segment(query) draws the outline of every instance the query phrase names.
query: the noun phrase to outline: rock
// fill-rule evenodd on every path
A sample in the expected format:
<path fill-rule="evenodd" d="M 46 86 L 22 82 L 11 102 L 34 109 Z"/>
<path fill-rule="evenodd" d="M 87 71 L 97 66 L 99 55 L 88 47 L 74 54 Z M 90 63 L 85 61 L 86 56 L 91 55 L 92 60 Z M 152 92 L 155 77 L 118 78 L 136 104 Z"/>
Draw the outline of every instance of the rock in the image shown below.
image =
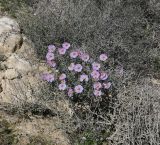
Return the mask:
<path fill-rule="evenodd" d="M 42 65 L 37 58 L 35 51 L 34 46 L 27 38 L 20 33 L 20 29 L 18 23 L 13 19 L 6 17 L 1 17 L 0 20 L 0 82 L 2 90 L 0 94 L 0 102 L 9 103 L 13 104 L 11 105 L 17 105 L 25 103 L 23 102 L 31 103 L 35 102 L 39 103 L 40 98 L 39 98 L 43 93 L 42 94 L 42 89 L 44 84 L 39 77 L 41 72 L 39 69 L 41 64 L 42 67 L 45 64 Z"/>
<path fill-rule="evenodd" d="M 20 78 L 16 78 L 12 80 L 10 79 L 2 79 L 2 81 L 1 82 L 3 91 L 0 94 L 0 102 L 11 103 L 13 105 L 20 105 L 20 104 L 25 102 L 29 103 L 38 102 L 39 99 L 37 98 L 39 97 L 38 95 L 40 92 L 40 90 L 36 90 L 41 87 L 43 87 L 40 85 L 44 83 L 40 83 L 39 79 L 34 77 L 35 76 L 28 76 L 26 75 L 19 79 Z M 9 71 L 8 77 L 12 78 L 14 76 L 12 76 Z M 6 71 L 5 74 L 6 76 Z M 13 71 L 12 69 L 11 71 Z"/>
<path fill-rule="evenodd" d="M 4 77 L 4 72 L 2 71 L 0 71 L 0 84 L 1 82 Z"/>
<path fill-rule="evenodd" d="M 1 34 L 5 32 L 13 31 L 20 32 L 20 28 L 17 22 L 15 22 L 17 21 L 8 17 L 4 17 L 6 16 L 0 18 L 0 34 Z"/>
<path fill-rule="evenodd" d="M 17 78 L 19 74 L 18 73 L 15 69 L 7 69 L 5 72 L 5 78 L 10 80 L 13 79 Z"/>
<path fill-rule="evenodd" d="M 20 57 L 26 60 L 31 63 L 35 63 L 33 62 L 37 61 L 37 56 L 35 51 L 34 46 L 31 41 L 29 41 L 24 35 L 23 38 L 23 42 L 21 46 L 21 49 L 18 49 L 16 52 L 19 56 Z"/>
<path fill-rule="evenodd" d="M 29 72 L 29 71 L 33 71 L 33 66 L 30 64 L 31 63 L 19 57 L 19 55 L 13 53 L 7 60 L 8 61 L 6 61 L 2 64 L 4 64 L 8 67 L 6 68 L 13 69 L 14 68 L 15 69 L 19 72 L 23 74 L 25 74 Z"/>
<path fill-rule="evenodd" d="M 0 46 L 3 45 L 3 47 L 0 47 L 0 53 L 5 54 L 9 54 L 14 52 L 18 49 L 19 49 L 20 46 L 22 41 L 22 38 L 20 34 L 12 33 L 14 34 L 10 33 L 6 36 L 2 37 L 0 37 L 1 38 L 0 45 Z"/>
<path fill-rule="evenodd" d="M 56 121 L 59 125 L 58 120 L 54 119 L 56 118 L 48 119 L 37 118 L 32 118 L 32 122 L 28 120 L 29 121 L 23 122 L 21 122 L 18 127 L 17 125 L 17 129 L 18 131 L 23 133 L 23 137 L 24 136 L 27 134 L 29 134 L 31 136 L 37 136 L 42 137 L 42 136 L 48 139 L 51 139 L 52 141 L 52 143 L 62 145 L 69 145 L 69 141 L 65 136 L 63 132 L 59 129 L 55 128 L 57 127 L 55 126 L 54 125 Z"/>
<path fill-rule="evenodd" d="M 45 118 L 34 116 L 30 116 L 30 119 L 20 118 L 19 118 L 16 116 L 12 116 L 0 111 L 0 121 L 2 120 L 1 118 L 5 119 L 8 123 L 13 124 L 14 124 L 14 128 L 15 134 L 14 134 L 18 139 L 16 143 L 16 145 L 26 145 L 34 143 L 30 141 L 34 140 L 38 140 L 36 138 L 41 141 L 41 139 L 44 143 L 44 139 L 49 140 L 52 144 L 50 145 L 69 145 L 71 144 L 67 136 L 62 129 L 59 129 L 55 126 L 60 124 L 61 123 L 59 119 L 55 117 L 51 117 Z M 43 144 L 48 144 L 47 141 Z M 37 142 L 35 143 L 42 144 L 38 142 Z"/>
<path fill-rule="evenodd" d="M 2 17 L 1 19 L 0 17 L 0 52 L 1 56 L 2 54 L 7 56 L 7 55 L 12 53 L 16 51 L 15 50 L 19 49 L 22 42 L 22 37 L 20 33 L 20 29 L 18 23 L 14 20 L 10 18 L 6 17 Z"/>

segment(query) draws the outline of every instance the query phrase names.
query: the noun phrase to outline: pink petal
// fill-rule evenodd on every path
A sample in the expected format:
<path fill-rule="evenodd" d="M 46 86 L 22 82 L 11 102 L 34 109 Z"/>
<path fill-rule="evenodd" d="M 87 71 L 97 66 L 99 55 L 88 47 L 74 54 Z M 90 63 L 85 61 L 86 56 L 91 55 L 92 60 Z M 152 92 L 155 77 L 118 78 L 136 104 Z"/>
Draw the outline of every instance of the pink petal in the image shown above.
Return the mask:
<path fill-rule="evenodd" d="M 65 41 L 62 45 L 63 48 L 68 49 L 69 49 L 71 45 L 69 44 L 71 43 L 66 42 Z"/>

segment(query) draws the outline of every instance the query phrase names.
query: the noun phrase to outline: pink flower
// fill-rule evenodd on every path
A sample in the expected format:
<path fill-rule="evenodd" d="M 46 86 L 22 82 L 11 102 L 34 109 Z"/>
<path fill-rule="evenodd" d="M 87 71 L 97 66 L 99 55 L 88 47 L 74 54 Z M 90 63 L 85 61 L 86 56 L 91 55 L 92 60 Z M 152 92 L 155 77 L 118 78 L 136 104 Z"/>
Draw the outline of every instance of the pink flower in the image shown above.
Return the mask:
<path fill-rule="evenodd" d="M 56 62 L 51 60 L 47 60 L 47 64 L 52 67 L 54 68 L 56 66 Z"/>
<path fill-rule="evenodd" d="M 99 90 L 94 90 L 94 95 L 97 96 L 101 96 L 102 94 L 103 93 Z"/>
<path fill-rule="evenodd" d="M 73 72 L 75 64 L 73 63 L 72 62 L 68 68 L 71 72 L 72 70 Z"/>
<path fill-rule="evenodd" d="M 66 42 L 65 41 L 62 45 L 63 48 L 68 49 L 70 48 L 70 43 Z"/>
<path fill-rule="evenodd" d="M 74 92 L 73 89 L 69 88 L 68 92 L 68 96 L 71 97 L 72 97 Z"/>
<path fill-rule="evenodd" d="M 49 45 L 48 48 L 48 52 L 53 53 L 56 49 L 57 48 L 53 45 Z"/>
<path fill-rule="evenodd" d="M 74 91 L 77 93 L 82 93 L 83 91 L 83 87 L 81 85 L 77 85 L 76 87 L 75 85 Z"/>
<path fill-rule="evenodd" d="M 54 59 L 54 54 L 49 52 L 46 54 L 46 59 L 50 61 Z"/>
<path fill-rule="evenodd" d="M 66 49 L 64 48 L 59 48 L 58 50 L 59 54 L 64 55 L 66 53 Z"/>
<path fill-rule="evenodd" d="M 55 80 L 54 75 L 46 73 L 44 74 L 42 74 L 42 79 L 49 82 L 53 82 Z"/>
<path fill-rule="evenodd" d="M 81 64 L 77 64 L 74 66 L 74 70 L 77 72 L 81 72 L 83 67 L 82 66 Z"/>
<path fill-rule="evenodd" d="M 76 51 L 74 51 L 70 53 L 70 57 L 73 58 L 79 57 L 78 56 L 78 52 Z"/>
<path fill-rule="evenodd" d="M 100 57 L 101 62 L 102 61 L 106 61 L 108 58 L 109 57 L 105 54 L 101 54 Z"/>
<path fill-rule="evenodd" d="M 89 59 L 89 55 L 87 54 L 83 54 L 79 57 L 84 61 L 87 62 Z"/>
<path fill-rule="evenodd" d="M 65 83 L 60 83 L 62 84 L 59 84 L 58 88 L 59 86 L 59 90 L 65 90 L 67 86 L 66 85 Z"/>
<path fill-rule="evenodd" d="M 89 79 L 88 76 L 89 75 L 84 74 L 83 73 L 80 77 L 80 82 L 86 81 L 87 83 Z"/>
<path fill-rule="evenodd" d="M 96 82 L 93 84 L 93 88 L 96 90 L 100 90 L 98 89 L 102 88 L 102 84 L 100 82 Z"/>
<path fill-rule="evenodd" d="M 111 83 L 109 82 L 107 83 L 103 83 L 103 85 L 105 89 L 109 89 L 111 87 Z"/>
<path fill-rule="evenodd" d="M 107 73 L 103 72 L 102 71 L 100 78 L 102 80 L 106 80 L 108 77 Z"/>
<path fill-rule="evenodd" d="M 59 80 L 64 80 L 66 78 L 66 74 L 62 73 L 64 74 L 62 74 L 59 76 Z"/>
<path fill-rule="evenodd" d="M 100 73 L 98 71 L 94 70 L 91 74 L 92 78 L 97 79 L 99 79 L 100 75 Z"/>
<path fill-rule="evenodd" d="M 95 62 L 91 64 L 93 65 L 92 66 L 93 70 L 99 70 L 100 68 L 100 64 Z"/>

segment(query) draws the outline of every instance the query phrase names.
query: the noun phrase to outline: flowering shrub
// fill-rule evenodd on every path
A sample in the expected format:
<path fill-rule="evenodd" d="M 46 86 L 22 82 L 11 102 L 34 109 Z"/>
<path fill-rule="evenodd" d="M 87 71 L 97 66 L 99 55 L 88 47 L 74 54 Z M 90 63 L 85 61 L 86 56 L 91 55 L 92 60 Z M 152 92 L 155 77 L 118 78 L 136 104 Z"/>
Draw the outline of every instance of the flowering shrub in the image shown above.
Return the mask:
<path fill-rule="evenodd" d="M 65 42 L 61 46 L 57 48 L 57 47 L 53 45 L 49 45 L 48 47 L 48 51 L 46 55 L 46 63 L 52 68 L 53 72 L 54 73 L 46 73 L 42 74 L 42 79 L 48 82 L 53 83 L 55 84 L 57 88 L 61 91 L 65 91 L 68 96 L 72 98 L 79 95 L 80 96 L 90 96 L 95 95 L 93 96 L 99 97 L 105 94 L 106 91 L 111 87 L 111 83 L 108 79 L 109 75 L 106 69 L 108 61 L 108 57 L 106 53 L 100 54 L 98 58 L 96 59 L 91 58 L 91 56 L 85 52 L 79 49 L 73 50 L 72 51 L 71 46 L 69 43 Z"/>

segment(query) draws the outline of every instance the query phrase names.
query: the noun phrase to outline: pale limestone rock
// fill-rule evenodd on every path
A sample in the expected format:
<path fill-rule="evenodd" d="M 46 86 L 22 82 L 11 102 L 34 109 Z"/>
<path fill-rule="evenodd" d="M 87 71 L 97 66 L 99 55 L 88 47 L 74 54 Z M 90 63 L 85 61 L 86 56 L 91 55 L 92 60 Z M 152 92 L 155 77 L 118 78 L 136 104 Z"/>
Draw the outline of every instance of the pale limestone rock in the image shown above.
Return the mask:
<path fill-rule="evenodd" d="M 0 54 L 3 55 L 1 54 L 8 56 L 8 54 L 10 54 L 14 52 L 15 50 L 19 49 L 22 42 L 22 37 L 20 33 L 20 29 L 18 23 L 14 20 L 10 18 L 6 17 L 2 17 L 1 19 L 0 17 Z"/>
<path fill-rule="evenodd" d="M 22 43 L 21 48 L 16 51 L 16 52 L 19 56 L 20 57 L 26 60 L 31 63 L 35 62 L 36 60 L 37 62 L 37 56 L 33 45 L 32 42 L 30 42 L 24 35 L 23 37 L 23 45 Z"/>
<path fill-rule="evenodd" d="M 6 74 L 2 71 L 0 71 L 0 84 L 3 78 L 4 78 L 4 74 Z"/>
<path fill-rule="evenodd" d="M 38 101 L 38 96 L 36 96 L 37 87 L 40 87 L 39 79 L 36 78 L 32 76 L 25 76 L 20 79 L 17 78 L 12 80 L 7 79 L 3 79 L 1 82 L 3 91 L 0 94 L 0 102 L 11 103 L 14 105 L 16 104 L 17 105 L 22 104 L 20 103 L 25 102 L 32 103 Z M 33 95 L 33 89 L 36 92 L 34 92 L 35 94 Z M 37 93 L 38 95 L 38 92 Z"/>
<path fill-rule="evenodd" d="M 3 63 L 10 69 L 12 69 L 12 68 L 17 70 L 19 72 L 23 74 L 29 73 L 28 72 L 33 70 L 33 68 L 31 64 L 27 61 L 19 57 L 18 54 L 13 53 L 8 59 L 6 62 Z"/>
<path fill-rule="evenodd" d="M 9 79 L 9 80 L 17 78 L 19 74 L 18 73 L 15 69 L 7 69 L 5 72 L 5 79 Z"/>
<path fill-rule="evenodd" d="M 0 18 L 0 34 L 4 33 L 5 32 L 13 31 L 20 32 L 20 29 L 18 24 L 15 20 L 8 17 L 4 17 L 6 16 Z"/>
<path fill-rule="evenodd" d="M 8 36 L 0 37 L 1 38 L 0 43 L 0 53 L 3 54 L 9 54 L 15 52 L 15 50 L 19 49 L 20 46 L 22 42 L 22 38 L 20 34 L 16 34 L 12 33 L 14 34 L 9 33 L 11 34 L 6 35 Z"/>

